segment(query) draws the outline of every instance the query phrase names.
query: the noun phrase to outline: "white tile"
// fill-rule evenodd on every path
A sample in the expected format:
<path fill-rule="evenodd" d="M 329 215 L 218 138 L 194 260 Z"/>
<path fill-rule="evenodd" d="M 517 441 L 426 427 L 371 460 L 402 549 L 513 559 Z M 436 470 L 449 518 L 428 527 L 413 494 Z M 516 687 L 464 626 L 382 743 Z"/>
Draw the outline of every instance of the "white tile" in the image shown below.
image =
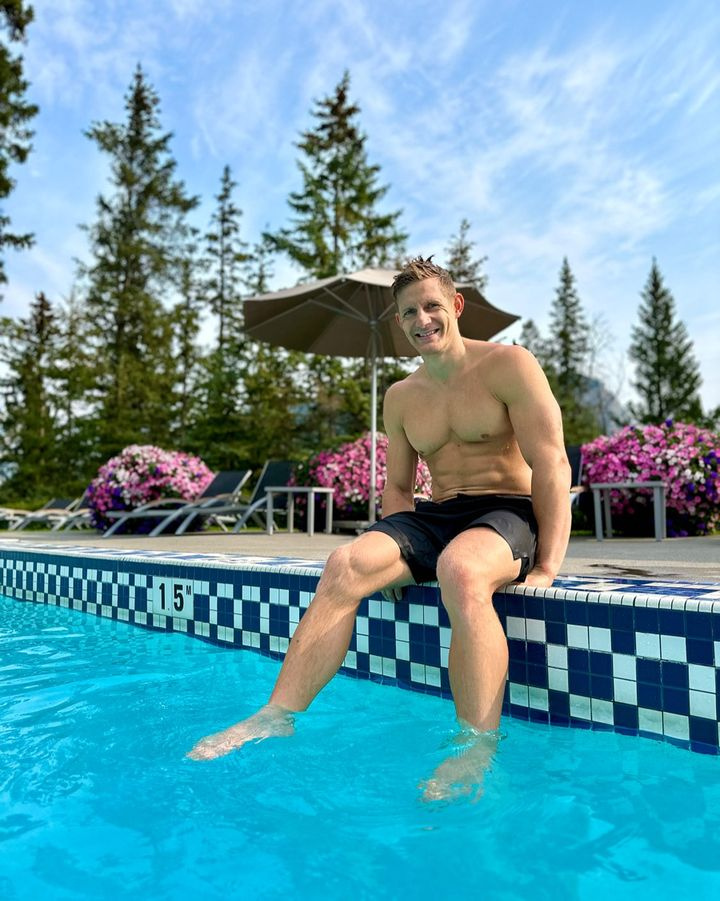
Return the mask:
<path fill-rule="evenodd" d="M 715 678 L 715 668 L 711 666 L 707 666 L 696 664 L 688 664 L 689 687 L 696 690 L 714 693 L 716 689 Z"/>
<path fill-rule="evenodd" d="M 687 662 L 686 640 L 684 636 L 674 636 L 660 635 L 661 655 L 663 660 L 680 662 L 684 663 Z"/>
<path fill-rule="evenodd" d="M 611 632 L 609 628 L 589 626 L 589 646 L 592 650 L 609 652 L 612 650 L 611 643 Z"/>
<path fill-rule="evenodd" d="M 611 725 L 614 725 L 614 714 L 612 702 L 600 699 L 592 698 L 591 703 L 592 718 L 593 722 L 598 722 Z"/>
<path fill-rule="evenodd" d="M 530 618 L 526 622 L 527 640 L 545 643 L 546 641 L 546 626 L 544 621 Z"/>
<path fill-rule="evenodd" d="M 570 715 L 576 718 L 588 720 L 591 720 L 591 707 L 590 698 L 583 696 L 570 694 Z"/>
<path fill-rule="evenodd" d="M 396 678 L 396 663 L 395 659 L 384 657 L 382 659 L 382 674 L 387 677 L 392 678 Z"/>
<path fill-rule="evenodd" d="M 358 652 L 363 653 L 368 653 L 369 649 L 369 642 L 367 634 L 356 634 L 356 648 Z"/>
<path fill-rule="evenodd" d="M 589 645 L 589 641 L 588 626 L 569 624 L 567 627 L 568 643 L 568 647 L 588 649 Z"/>
<path fill-rule="evenodd" d="M 396 607 L 394 602 L 385 600 L 380 601 L 381 607 L 381 613 L 382 619 L 389 620 L 395 620 L 395 615 Z"/>
<path fill-rule="evenodd" d="M 369 660 L 369 671 L 374 674 L 382 675 L 382 657 L 378 655 L 370 655 Z"/>
<path fill-rule="evenodd" d="M 369 618 L 380 619 L 382 616 L 382 603 L 379 601 L 374 599 L 370 599 L 368 603 L 368 614 Z"/>
<path fill-rule="evenodd" d="M 617 653 L 612 653 L 613 669 L 613 674 L 617 679 L 631 680 L 635 680 L 637 675 L 636 658 L 634 655 L 630 655 Z"/>
<path fill-rule="evenodd" d="M 638 657 L 642 657 L 654 659 L 660 659 L 660 636 L 654 633 L 650 633 L 636 632 L 636 653 Z"/>
<path fill-rule="evenodd" d="M 422 605 L 414 604 L 409 604 L 409 622 L 415 624 L 423 624 L 423 609 Z"/>
<path fill-rule="evenodd" d="M 357 670 L 357 655 L 355 651 L 349 650 L 348 651 L 343 662 L 344 666 L 350 669 Z"/>
<path fill-rule="evenodd" d="M 440 663 L 441 667 L 447 668 L 449 663 L 449 648 L 446 646 L 440 646 Z"/>
<path fill-rule="evenodd" d="M 526 636 L 525 619 L 518 617 L 508 616 L 506 619 L 506 634 L 508 639 L 516 639 L 525 640 Z"/>
<path fill-rule="evenodd" d="M 664 712 L 663 715 L 663 731 L 666 736 L 673 737 L 682 740 L 689 740 L 689 722 L 687 716 Z"/>
<path fill-rule="evenodd" d="M 663 734 L 663 724 L 661 711 L 649 708 L 638 707 L 639 730 L 661 735 Z"/>
<path fill-rule="evenodd" d="M 421 684 L 425 684 L 425 665 L 413 662 L 411 664 L 411 681 Z"/>
<path fill-rule="evenodd" d="M 636 706 L 637 704 L 637 684 L 635 681 L 621 678 L 613 678 L 614 698 L 615 701 L 622 703 L 630 704 Z"/>
<path fill-rule="evenodd" d="M 525 707 L 529 707 L 529 691 L 528 686 L 510 682 L 510 703 Z"/>
<path fill-rule="evenodd" d="M 404 661 L 410 661 L 409 642 L 397 640 L 396 643 L 396 659 Z"/>
<path fill-rule="evenodd" d="M 720 667 L 720 641 L 716 641 L 712 644 L 714 644 L 714 662 L 716 667 Z"/>
<path fill-rule="evenodd" d="M 451 636 L 452 632 L 451 628 L 447 627 L 439 627 L 439 633 L 440 647 L 443 649 L 449 649 L 451 641 Z"/>
<path fill-rule="evenodd" d="M 363 635 L 367 636 L 369 633 L 369 626 L 368 617 L 362 616 L 358 616 L 356 619 L 356 624 L 355 626 L 357 635 Z"/>
<path fill-rule="evenodd" d="M 434 666 L 426 665 L 425 669 L 426 671 L 426 684 L 436 687 L 440 687 L 441 683 L 441 672 L 439 668 Z"/>
<path fill-rule="evenodd" d="M 548 694 L 548 689 L 532 686 L 529 689 L 529 706 L 534 709 L 545 711 L 549 711 Z"/>
<path fill-rule="evenodd" d="M 563 645 L 547 644 L 547 658 L 548 666 L 567 670 L 568 666 L 568 655 L 567 648 Z"/>
<path fill-rule="evenodd" d="M 690 698 L 689 705 L 690 715 L 707 718 L 713 720 L 717 718 L 716 694 L 691 689 L 689 693 Z"/>
<path fill-rule="evenodd" d="M 424 611 L 423 620 L 425 625 L 434 626 L 439 626 L 439 612 L 438 608 L 430 605 L 424 605 Z"/>
<path fill-rule="evenodd" d="M 567 668 L 562 668 L 548 667 L 548 685 L 550 689 L 564 692 L 568 692 L 568 672 Z"/>
<path fill-rule="evenodd" d="M 396 621 L 395 626 L 395 633 L 396 641 L 407 642 L 409 641 L 409 624 L 405 622 L 401 621 Z"/>

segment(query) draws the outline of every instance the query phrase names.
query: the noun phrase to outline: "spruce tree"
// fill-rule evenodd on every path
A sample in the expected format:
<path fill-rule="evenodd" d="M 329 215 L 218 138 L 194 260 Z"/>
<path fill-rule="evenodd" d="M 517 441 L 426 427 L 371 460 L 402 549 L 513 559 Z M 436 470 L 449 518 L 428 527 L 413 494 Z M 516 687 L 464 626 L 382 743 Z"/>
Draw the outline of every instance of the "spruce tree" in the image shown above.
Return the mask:
<path fill-rule="evenodd" d="M 107 456 L 134 442 L 169 444 L 173 428 L 174 392 L 177 381 L 177 361 L 173 355 L 173 313 L 163 303 L 179 289 L 191 234 L 185 217 L 199 202 L 187 194 L 183 183 L 175 178 L 176 165 L 169 148 L 171 133 L 162 133 L 158 114 L 159 99 L 138 65 L 126 99 L 127 121 L 94 123 L 87 134 L 111 160 L 111 193 L 97 200 L 97 221 L 89 228 L 92 261 L 81 269 L 86 281 L 86 307 L 94 327 L 93 342 L 99 403 L 95 407 L 100 456 Z"/>
<path fill-rule="evenodd" d="M 9 196 L 16 184 L 10 173 L 10 165 L 24 163 L 31 149 L 30 140 L 33 133 L 28 123 L 38 112 L 38 107 L 25 99 L 28 83 L 23 76 L 23 61 L 21 56 L 13 54 L 8 46 L 0 41 L 0 203 Z M 25 40 L 25 31 L 33 18 L 33 9 L 19 0 L 0 0 L 0 28 L 6 32 L 11 44 Z M 18 234 L 10 231 L 11 222 L 0 206 L 0 284 L 7 282 L 3 261 L 5 248 L 22 249 L 31 246 L 33 242 L 32 233 Z"/>
<path fill-rule="evenodd" d="M 217 349 L 221 352 L 226 350 L 229 342 L 239 340 L 242 333 L 242 307 L 241 292 L 243 272 L 250 258 L 246 243 L 240 239 L 240 219 L 242 212 L 232 197 L 238 184 L 232 179 L 230 167 L 226 165 L 222 171 L 220 193 L 216 196 L 217 206 L 212 216 L 210 229 L 205 237 L 207 259 L 206 263 L 209 275 L 206 288 L 208 304 L 218 323 L 218 334 Z"/>
<path fill-rule="evenodd" d="M 588 405 L 586 397 L 587 387 L 586 369 L 589 346 L 587 322 L 575 284 L 575 278 L 565 257 L 560 272 L 560 281 L 550 312 L 550 338 L 548 342 L 548 360 L 549 378 L 563 414 L 566 441 L 573 444 L 588 440 L 596 436 L 598 428 L 597 420 L 593 410 Z"/>
<path fill-rule="evenodd" d="M 46 501 L 60 481 L 55 452 L 55 412 L 50 371 L 54 360 L 57 329 L 55 312 L 46 296 L 41 291 L 31 304 L 29 317 L 15 321 L 3 320 L 3 339 L 0 349 L 0 359 L 8 369 L 3 382 L 4 407 L 1 424 L 0 464 L 13 464 L 15 471 L 3 488 L 4 497 L 25 502 L 29 505 Z"/>
<path fill-rule="evenodd" d="M 446 267 L 451 274 L 456 284 L 469 284 L 475 287 L 481 293 L 485 291 L 488 281 L 487 275 L 482 272 L 482 268 L 487 260 L 487 256 L 473 259 L 472 252 L 475 242 L 469 240 L 469 231 L 472 224 L 464 217 L 461 221 L 458 234 L 453 236 L 449 245 L 446 249 L 447 260 Z"/>
<path fill-rule="evenodd" d="M 701 422 L 703 418 L 699 392 L 701 377 L 698 364 L 693 353 L 693 343 L 683 322 L 676 319 L 675 301 L 673 295 L 666 287 L 657 263 L 654 258 L 647 281 L 641 294 L 642 302 L 639 308 L 639 323 L 632 328 L 629 355 L 636 365 L 636 379 L 633 385 L 640 397 L 639 403 L 630 406 L 631 411 L 641 422 L 658 424 L 669 418 L 687 422 Z"/>
<path fill-rule="evenodd" d="M 346 71 L 333 94 L 316 102 L 313 112 L 314 127 L 302 133 L 298 146 L 302 156 L 298 163 L 303 182 L 302 190 L 290 194 L 288 201 L 294 215 L 291 226 L 269 236 L 277 250 L 285 253 L 305 271 L 307 277 L 322 278 L 368 266 L 383 266 L 401 254 L 407 235 L 398 228 L 399 211 L 382 214 L 377 207 L 389 188 L 378 184 L 379 166 L 368 162 L 365 137 L 357 122 L 361 108 L 349 100 L 350 76 Z"/>

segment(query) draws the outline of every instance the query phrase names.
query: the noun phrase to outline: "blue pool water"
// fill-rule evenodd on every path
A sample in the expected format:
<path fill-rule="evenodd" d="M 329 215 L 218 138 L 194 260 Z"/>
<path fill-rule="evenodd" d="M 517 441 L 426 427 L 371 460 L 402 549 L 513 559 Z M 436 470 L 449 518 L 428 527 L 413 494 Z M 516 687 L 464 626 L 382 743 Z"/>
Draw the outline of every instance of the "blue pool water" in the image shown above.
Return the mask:
<path fill-rule="evenodd" d="M 441 699 L 344 677 L 334 680 L 307 714 L 299 716 L 294 737 L 263 742 L 213 762 L 192 762 L 184 756 L 196 739 L 251 712 L 268 694 L 280 664 L 253 653 L 222 650 L 183 636 L 162 634 L 53 607 L 0 599 L 0 895 L 3 899 L 154 898 L 436 898 L 470 895 L 484 899 L 658 899 L 689 895 L 716 897 L 720 887 L 720 758 L 694 754 L 657 741 L 510 721 L 481 796 L 427 803 L 418 787 L 446 757 L 455 728 L 452 704 Z"/>

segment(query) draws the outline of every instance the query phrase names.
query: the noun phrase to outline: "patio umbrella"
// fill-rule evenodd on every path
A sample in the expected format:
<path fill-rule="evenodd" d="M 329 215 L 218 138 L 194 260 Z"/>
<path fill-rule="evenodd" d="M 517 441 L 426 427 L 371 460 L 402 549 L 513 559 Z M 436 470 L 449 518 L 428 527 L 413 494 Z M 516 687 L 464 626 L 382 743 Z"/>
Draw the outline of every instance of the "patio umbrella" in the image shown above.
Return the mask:
<path fill-rule="evenodd" d="M 356 272 L 339 275 L 271 293 L 249 298 L 244 301 L 245 330 L 251 336 L 270 344 L 317 354 L 342 357 L 363 357 L 369 359 L 371 366 L 371 479 L 369 505 L 369 520 L 374 523 L 376 516 L 376 446 L 378 360 L 383 357 L 408 357 L 417 354 L 395 322 L 395 303 L 392 293 L 392 282 L 398 270 L 367 268 Z M 520 318 L 498 309 L 487 302 L 475 287 L 458 284 L 466 302 L 460 321 L 461 332 L 465 337 L 487 340 Z"/>

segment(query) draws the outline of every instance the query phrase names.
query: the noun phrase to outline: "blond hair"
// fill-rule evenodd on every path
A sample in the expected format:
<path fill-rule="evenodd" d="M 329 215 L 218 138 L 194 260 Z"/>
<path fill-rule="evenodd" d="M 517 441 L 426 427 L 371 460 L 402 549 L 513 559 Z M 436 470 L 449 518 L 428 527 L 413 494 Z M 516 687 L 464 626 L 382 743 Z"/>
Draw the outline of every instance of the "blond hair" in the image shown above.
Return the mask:
<path fill-rule="evenodd" d="M 410 285 L 426 279 L 434 278 L 438 279 L 441 289 L 450 297 L 454 297 L 456 290 L 452 277 L 449 271 L 432 262 L 432 255 L 425 259 L 420 256 L 409 260 L 398 274 L 394 277 L 392 289 L 394 298 L 396 302 L 401 291 Z"/>

